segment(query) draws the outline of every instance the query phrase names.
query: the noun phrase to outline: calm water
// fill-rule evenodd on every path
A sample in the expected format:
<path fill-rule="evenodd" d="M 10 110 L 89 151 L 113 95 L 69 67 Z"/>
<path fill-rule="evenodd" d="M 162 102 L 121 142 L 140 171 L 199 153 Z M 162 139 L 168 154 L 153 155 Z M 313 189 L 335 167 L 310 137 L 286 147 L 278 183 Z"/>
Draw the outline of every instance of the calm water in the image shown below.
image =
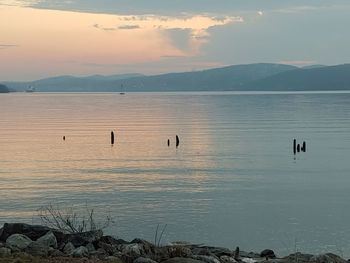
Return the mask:
<path fill-rule="evenodd" d="M 129 93 L 123 96 L 116 94 L 35 94 L 5 94 L 0 96 L 0 223 L 11 221 L 38 222 L 36 208 L 49 203 L 58 203 L 64 207 L 71 204 L 83 210 L 86 203 L 103 217 L 108 210 L 116 219 L 116 224 L 105 231 L 126 239 L 137 237 L 153 240 L 157 223 L 168 224 L 164 241 L 184 240 L 232 248 L 238 246 L 245 250 L 259 251 L 264 248 L 272 248 L 282 255 L 293 252 L 296 247 L 311 253 L 330 251 L 350 257 L 350 94 L 297 94 L 169 93 Z M 307 141 L 307 153 L 292 156 L 292 138 Z M 116 132 L 116 144 L 112 148 L 109 139 L 111 129 Z M 175 149 L 175 134 L 180 136 L 180 147 Z M 167 147 L 167 138 L 171 139 L 171 147 Z"/>

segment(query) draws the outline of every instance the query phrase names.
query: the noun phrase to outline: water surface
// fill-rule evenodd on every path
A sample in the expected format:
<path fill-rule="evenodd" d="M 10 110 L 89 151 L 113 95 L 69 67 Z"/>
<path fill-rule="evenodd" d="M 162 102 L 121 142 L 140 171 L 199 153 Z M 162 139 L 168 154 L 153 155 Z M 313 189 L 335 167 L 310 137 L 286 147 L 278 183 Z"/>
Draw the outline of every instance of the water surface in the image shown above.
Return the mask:
<path fill-rule="evenodd" d="M 157 223 L 168 224 L 163 242 L 182 240 L 232 248 L 239 245 L 241 249 L 258 251 L 265 248 L 273 248 L 279 254 L 293 253 L 296 247 L 311 253 L 328 251 L 350 257 L 350 161 L 350 93 L 267 93 L 177 93 L 77 94 L 5 94 L 0 96 L 0 222 L 38 222 L 36 209 L 48 203 L 57 203 L 64 207 L 71 204 L 83 210 L 86 203 L 104 217 L 108 210 L 116 219 L 116 223 L 105 231 L 126 239 L 137 237 L 153 240 Z M 293 157 L 292 138 L 307 142 L 307 152 Z M 112 129 L 116 135 L 116 144 L 111 148 L 109 135 Z M 175 149 L 175 134 L 180 136 L 180 147 Z M 172 145 L 166 146 L 169 138 Z"/>

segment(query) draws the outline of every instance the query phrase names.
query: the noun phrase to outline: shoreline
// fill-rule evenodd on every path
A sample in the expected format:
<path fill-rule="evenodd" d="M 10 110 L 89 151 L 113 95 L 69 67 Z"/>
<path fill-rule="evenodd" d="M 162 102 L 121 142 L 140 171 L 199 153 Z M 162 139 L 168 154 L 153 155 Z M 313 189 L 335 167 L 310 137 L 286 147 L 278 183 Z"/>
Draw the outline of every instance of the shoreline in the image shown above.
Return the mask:
<path fill-rule="evenodd" d="M 240 263 L 262 263 L 266 262 L 281 263 L 301 262 L 320 263 L 345 263 L 349 262 L 337 255 L 331 253 L 327 253 L 318 255 L 306 254 L 299 252 L 292 254 L 283 256 L 275 254 L 273 250 L 268 248 L 260 252 L 249 252 L 241 251 L 238 246 L 233 250 L 226 248 L 193 244 L 186 242 L 175 242 L 165 245 L 161 245 L 161 238 L 153 243 L 137 238 L 129 242 L 121 239 L 117 239 L 111 236 L 104 235 L 102 230 L 95 230 L 78 233 L 65 233 L 59 230 L 40 225 L 32 225 L 21 223 L 5 223 L 0 230 L 0 263 L 5 262 L 104 262 L 131 263 Z"/>

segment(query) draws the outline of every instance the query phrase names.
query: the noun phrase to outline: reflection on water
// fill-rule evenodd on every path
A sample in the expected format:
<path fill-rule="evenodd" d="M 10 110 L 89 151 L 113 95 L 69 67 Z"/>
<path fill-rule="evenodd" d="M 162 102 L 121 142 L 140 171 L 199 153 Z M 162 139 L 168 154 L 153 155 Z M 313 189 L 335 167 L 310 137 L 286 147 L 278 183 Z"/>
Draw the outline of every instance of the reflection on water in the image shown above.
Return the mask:
<path fill-rule="evenodd" d="M 157 223 L 168 224 L 165 240 L 181 240 L 233 247 L 237 245 L 247 250 L 259 250 L 267 247 L 274 248 L 281 254 L 293 252 L 295 243 L 306 252 L 319 252 L 326 250 L 350 255 L 350 232 L 348 226 L 350 214 L 347 208 L 350 198 L 350 165 L 347 159 L 350 153 L 349 94 L 301 94 L 169 93 L 129 93 L 124 96 L 117 94 L 10 94 L 0 96 L 0 223 L 11 221 L 37 222 L 36 209 L 50 202 L 81 205 L 89 204 L 102 214 L 108 210 L 117 217 L 117 224 L 107 230 L 123 238 L 141 237 L 152 240 Z M 292 138 L 308 141 L 308 152 L 293 159 Z M 110 146 L 110 130 L 115 132 L 116 145 Z M 175 149 L 175 134 L 180 135 L 180 147 Z M 166 146 L 169 138 L 172 145 Z"/>

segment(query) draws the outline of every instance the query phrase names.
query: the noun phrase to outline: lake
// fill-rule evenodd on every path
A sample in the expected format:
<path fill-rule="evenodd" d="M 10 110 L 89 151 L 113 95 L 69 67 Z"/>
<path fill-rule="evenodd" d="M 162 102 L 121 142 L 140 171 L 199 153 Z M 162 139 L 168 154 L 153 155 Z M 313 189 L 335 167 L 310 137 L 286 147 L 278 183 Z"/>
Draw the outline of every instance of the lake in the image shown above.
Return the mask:
<path fill-rule="evenodd" d="M 124 95 L 108 93 L 59 93 L 55 94 L 35 93 L 17 93 L 0 95 L 0 224 L 7 222 L 41 223 L 36 213 L 39 207 L 51 203 L 83 210 L 87 206 L 95 209 L 97 218 L 101 220 L 110 212 L 116 222 L 104 231 L 128 240 L 138 237 L 153 241 L 157 224 L 167 224 L 162 243 L 183 240 L 233 248 L 237 246 L 246 251 L 258 251 L 271 247 L 280 256 L 299 250 L 310 253 L 331 252 L 350 257 L 350 92 L 283 93 L 265 92 L 228 93 L 128 93 Z M 294 156 L 292 146 L 294 137 L 300 143 L 307 141 L 307 151 Z M 110 145 L 110 133 L 113 129 L 116 143 Z M 175 135 L 180 139 L 179 148 L 175 147 Z M 171 147 L 166 146 L 169 138 Z"/>

